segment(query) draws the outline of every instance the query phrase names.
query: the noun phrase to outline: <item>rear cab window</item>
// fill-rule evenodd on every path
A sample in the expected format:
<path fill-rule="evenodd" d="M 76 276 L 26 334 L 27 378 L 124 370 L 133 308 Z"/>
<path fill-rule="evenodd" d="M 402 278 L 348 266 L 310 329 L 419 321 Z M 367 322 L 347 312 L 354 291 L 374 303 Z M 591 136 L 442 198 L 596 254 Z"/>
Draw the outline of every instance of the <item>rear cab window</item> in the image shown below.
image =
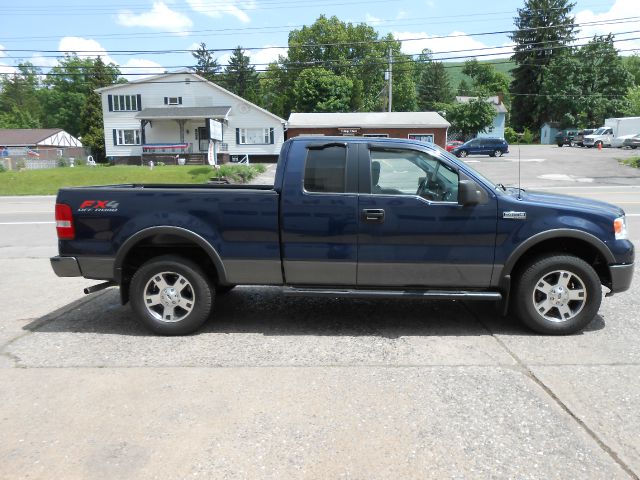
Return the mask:
<path fill-rule="evenodd" d="M 346 155 L 347 149 L 340 146 L 330 146 L 328 147 L 308 150 L 304 173 L 304 190 L 311 193 L 346 193 L 346 170 L 347 160 Z"/>

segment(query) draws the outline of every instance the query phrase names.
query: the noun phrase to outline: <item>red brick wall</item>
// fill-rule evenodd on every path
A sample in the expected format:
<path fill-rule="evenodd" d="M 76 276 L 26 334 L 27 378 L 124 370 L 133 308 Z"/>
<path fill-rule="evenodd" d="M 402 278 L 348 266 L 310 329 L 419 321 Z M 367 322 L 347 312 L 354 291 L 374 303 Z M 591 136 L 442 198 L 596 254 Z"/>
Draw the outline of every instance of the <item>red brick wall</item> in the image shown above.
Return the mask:
<path fill-rule="evenodd" d="M 396 128 L 392 129 L 376 128 L 360 129 L 358 136 L 365 134 L 387 134 L 393 138 L 402 138 L 407 139 L 409 134 L 434 134 L 434 143 L 444 148 L 446 143 L 446 128 L 422 128 L 416 127 L 414 128 Z M 291 138 L 296 136 L 312 134 L 322 134 L 328 136 L 342 136 L 337 127 L 335 128 L 291 128 L 287 130 L 286 137 Z"/>

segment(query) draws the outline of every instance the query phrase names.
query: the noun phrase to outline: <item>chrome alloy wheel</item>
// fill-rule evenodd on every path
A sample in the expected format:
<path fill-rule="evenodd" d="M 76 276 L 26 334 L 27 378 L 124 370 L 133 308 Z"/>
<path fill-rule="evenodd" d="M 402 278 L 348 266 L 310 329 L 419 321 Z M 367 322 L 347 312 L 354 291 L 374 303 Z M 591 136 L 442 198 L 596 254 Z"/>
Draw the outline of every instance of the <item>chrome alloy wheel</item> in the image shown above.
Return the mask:
<path fill-rule="evenodd" d="M 144 303 L 149 313 L 158 320 L 170 323 L 177 322 L 183 319 L 190 314 L 194 307 L 195 303 L 195 296 L 194 289 L 190 282 L 183 276 L 174 272 L 161 272 L 153 276 L 147 283 L 144 290 Z"/>
<path fill-rule="evenodd" d="M 553 322 L 564 322 L 570 320 L 579 314 L 585 306 L 587 299 L 587 294 L 584 282 L 579 276 L 569 271 L 561 270 L 557 270 L 546 274 L 538 280 L 533 291 L 532 299 L 535 308 L 538 313 L 547 320 Z"/>

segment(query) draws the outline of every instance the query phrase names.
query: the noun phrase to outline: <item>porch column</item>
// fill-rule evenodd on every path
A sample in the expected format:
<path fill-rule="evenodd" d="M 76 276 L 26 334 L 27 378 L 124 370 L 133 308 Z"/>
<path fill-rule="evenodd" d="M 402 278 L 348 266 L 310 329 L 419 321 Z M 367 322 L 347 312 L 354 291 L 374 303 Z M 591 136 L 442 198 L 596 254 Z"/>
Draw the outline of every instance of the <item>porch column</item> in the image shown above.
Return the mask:
<path fill-rule="evenodd" d="M 176 120 L 179 126 L 179 141 L 182 143 L 186 142 L 185 141 L 185 128 L 186 120 L 182 119 L 177 119 L 179 120 Z"/>

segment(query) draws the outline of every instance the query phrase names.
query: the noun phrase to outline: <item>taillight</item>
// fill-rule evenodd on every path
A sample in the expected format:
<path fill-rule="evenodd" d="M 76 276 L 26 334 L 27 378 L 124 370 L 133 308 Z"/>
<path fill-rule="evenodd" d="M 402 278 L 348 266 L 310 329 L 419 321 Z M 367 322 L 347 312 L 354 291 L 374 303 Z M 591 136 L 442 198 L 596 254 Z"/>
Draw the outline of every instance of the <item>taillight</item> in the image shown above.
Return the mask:
<path fill-rule="evenodd" d="M 73 223 L 72 210 L 70 206 L 65 204 L 56 204 L 55 209 L 55 213 L 56 227 L 58 239 L 65 240 L 71 240 L 75 238 L 75 229 Z"/>

